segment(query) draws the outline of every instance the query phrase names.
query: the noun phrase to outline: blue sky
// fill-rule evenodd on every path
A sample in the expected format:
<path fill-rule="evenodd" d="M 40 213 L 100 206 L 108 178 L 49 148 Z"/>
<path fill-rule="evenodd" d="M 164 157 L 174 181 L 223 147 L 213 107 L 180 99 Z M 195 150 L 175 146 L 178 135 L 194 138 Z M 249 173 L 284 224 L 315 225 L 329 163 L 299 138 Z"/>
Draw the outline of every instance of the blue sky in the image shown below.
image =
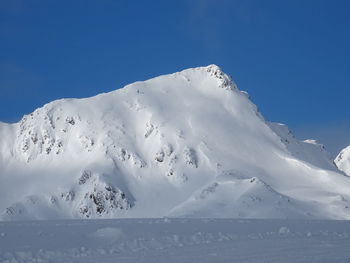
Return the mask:
<path fill-rule="evenodd" d="M 212 64 L 216 64 L 233 77 L 240 89 L 248 91 L 265 117 L 269 120 L 287 123 L 300 137 L 316 137 L 334 151 L 350 143 L 350 118 L 349 114 L 350 86 L 350 1 L 295 0 L 285 1 L 221 0 L 129 1 L 123 0 L 80 1 L 0 0 L 0 121 L 16 122 L 24 115 L 52 100 L 67 97 L 85 97 L 116 89 L 134 81 L 147 79 L 158 75 L 175 72 L 185 68 Z"/>

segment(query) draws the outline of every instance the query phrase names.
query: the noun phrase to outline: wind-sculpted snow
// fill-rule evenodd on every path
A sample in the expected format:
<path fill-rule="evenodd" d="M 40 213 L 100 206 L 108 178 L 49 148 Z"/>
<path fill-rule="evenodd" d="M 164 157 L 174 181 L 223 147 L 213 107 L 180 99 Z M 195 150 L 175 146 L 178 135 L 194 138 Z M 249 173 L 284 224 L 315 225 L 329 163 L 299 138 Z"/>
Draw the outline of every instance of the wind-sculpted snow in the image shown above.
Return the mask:
<path fill-rule="evenodd" d="M 238 89 L 231 78 L 214 65 L 209 65 L 134 83 L 115 91 L 84 99 L 64 99 L 52 102 L 23 117 L 19 123 L 13 124 L 0 123 L 0 211 L 3 220 L 71 218 L 157 217 L 168 215 L 172 216 L 266 218 L 318 218 L 349 219 L 350 179 L 337 170 L 323 146 L 311 141 L 298 141 L 284 125 L 266 122 L 246 93 Z"/>

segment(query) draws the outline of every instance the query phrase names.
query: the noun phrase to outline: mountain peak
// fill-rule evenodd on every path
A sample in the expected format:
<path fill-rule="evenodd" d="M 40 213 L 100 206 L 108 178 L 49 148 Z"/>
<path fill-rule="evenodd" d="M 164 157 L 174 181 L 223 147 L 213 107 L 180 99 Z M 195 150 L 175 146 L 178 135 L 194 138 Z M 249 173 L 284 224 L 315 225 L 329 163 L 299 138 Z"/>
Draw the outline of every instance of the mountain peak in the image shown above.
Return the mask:
<path fill-rule="evenodd" d="M 233 80 L 232 80 L 230 76 L 223 72 L 220 67 L 214 64 L 209 64 L 211 65 L 199 67 L 186 69 L 180 72 L 177 73 L 182 74 L 191 77 L 191 74 L 195 74 L 199 72 L 202 74 L 202 78 L 205 79 L 205 77 L 209 77 L 214 79 L 218 81 L 221 88 L 230 89 L 230 90 L 237 89 L 237 87 Z"/>
<path fill-rule="evenodd" d="M 140 82 L 136 82 L 116 91 L 84 99 L 65 99 L 52 102 L 26 116 L 17 124 L 0 126 L 0 212 L 6 220 L 30 218 L 58 218 L 155 217 L 171 215 L 176 206 L 176 214 L 181 216 L 226 217 L 253 217 L 278 218 L 285 217 L 328 218 L 350 218 L 349 179 L 338 172 L 329 160 L 324 150 L 317 145 L 298 141 L 285 126 L 268 123 L 258 113 L 255 106 L 244 93 L 239 92 L 232 80 L 216 64 L 204 67 L 194 68 Z"/>

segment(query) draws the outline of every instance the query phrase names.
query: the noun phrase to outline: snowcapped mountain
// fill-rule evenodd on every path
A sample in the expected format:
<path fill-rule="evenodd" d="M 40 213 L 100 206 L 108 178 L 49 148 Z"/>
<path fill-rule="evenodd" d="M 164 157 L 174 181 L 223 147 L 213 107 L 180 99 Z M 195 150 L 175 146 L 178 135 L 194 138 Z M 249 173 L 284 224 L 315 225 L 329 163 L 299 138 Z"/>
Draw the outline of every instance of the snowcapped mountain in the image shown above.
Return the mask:
<path fill-rule="evenodd" d="M 0 209 L 2 220 L 31 219 L 72 218 L 157 217 L 164 216 L 197 217 L 287 218 L 315 218 L 350 219 L 350 178 L 340 173 L 323 146 L 311 140 L 298 142 L 285 125 L 265 121 L 245 92 L 239 90 L 231 79 L 214 64 L 206 67 L 194 68 L 132 84 L 112 92 L 85 99 L 63 99 L 52 102 L 23 117 L 19 123 L 13 124 L 0 123 Z"/>
<path fill-rule="evenodd" d="M 350 146 L 349 146 L 345 148 L 339 153 L 334 162 L 335 162 L 336 166 L 342 171 L 349 176 L 350 176 Z"/>

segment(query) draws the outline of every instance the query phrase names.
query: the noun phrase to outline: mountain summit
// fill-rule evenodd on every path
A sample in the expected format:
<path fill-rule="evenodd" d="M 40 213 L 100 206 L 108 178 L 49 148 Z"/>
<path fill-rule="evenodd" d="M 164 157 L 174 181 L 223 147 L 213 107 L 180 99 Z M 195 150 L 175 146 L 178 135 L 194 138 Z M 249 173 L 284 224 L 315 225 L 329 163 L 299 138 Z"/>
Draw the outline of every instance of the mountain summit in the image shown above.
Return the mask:
<path fill-rule="evenodd" d="M 193 217 L 291 218 L 309 218 L 350 219 L 350 178 L 338 171 L 323 146 L 311 141 L 298 141 L 284 124 L 266 122 L 245 92 L 239 90 L 229 76 L 224 73 L 215 65 L 195 68 L 131 84 L 121 89 L 84 99 L 65 99 L 54 101 L 25 116 L 19 123 L 13 124 L 0 123 L 0 210 L 2 220 L 72 218 L 158 217 L 162 216 Z"/>

